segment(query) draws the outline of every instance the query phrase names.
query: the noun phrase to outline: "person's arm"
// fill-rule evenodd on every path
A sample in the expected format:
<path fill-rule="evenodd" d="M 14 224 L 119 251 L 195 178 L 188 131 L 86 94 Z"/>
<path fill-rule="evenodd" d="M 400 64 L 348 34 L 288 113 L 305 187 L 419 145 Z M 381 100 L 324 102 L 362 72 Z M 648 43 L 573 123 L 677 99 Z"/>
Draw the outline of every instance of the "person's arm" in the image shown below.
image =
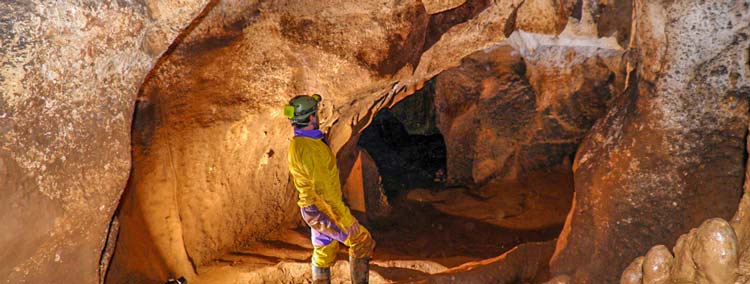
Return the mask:
<path fill-rule="evenodd" d="M 314 182 L 313 175 L 314 165 L 305 159 L 303 154 L 299 152 L 302 149 L 293 143 L 289 150 L 289 169 L 295 186 L 298 192 L 300 207 L 306 207 L 315 204 L 317 197 L 314 186 Z"/>
<path fill-rule="evenodd" d="M 346 228 L 340 229 L 336 224 L 334 216 L 329 216 L 320 211 L 316 206 L 316 200 L 326 201 L 322 199 L 319 190 L 322 186 L 316 184 L 316 165 L 319 161 L 319 158 L 311 152 L 304 153 L 291 151 L 300 151 L 300 149 L 290 149 L 290 172 L 291 172 L 300 197 L 301 212 L 304 220 L 310 227 L 316 230 L 343 242 L 348 236 L 341 232 L 351 232 Z"/>

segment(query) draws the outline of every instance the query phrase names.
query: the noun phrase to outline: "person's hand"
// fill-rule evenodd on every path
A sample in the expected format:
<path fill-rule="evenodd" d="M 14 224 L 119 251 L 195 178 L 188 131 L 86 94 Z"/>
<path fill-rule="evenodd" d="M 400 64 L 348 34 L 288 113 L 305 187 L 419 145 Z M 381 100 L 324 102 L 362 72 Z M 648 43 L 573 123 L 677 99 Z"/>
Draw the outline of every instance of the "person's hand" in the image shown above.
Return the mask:
<path fill-rule="evenodd" d="M 355 219 L 353 224 L 348 228 L 347 229 L 347 235 L 352 237 L 358 235 L 360 231 L 359 226 L 360 226 L 357 220 Z"/>

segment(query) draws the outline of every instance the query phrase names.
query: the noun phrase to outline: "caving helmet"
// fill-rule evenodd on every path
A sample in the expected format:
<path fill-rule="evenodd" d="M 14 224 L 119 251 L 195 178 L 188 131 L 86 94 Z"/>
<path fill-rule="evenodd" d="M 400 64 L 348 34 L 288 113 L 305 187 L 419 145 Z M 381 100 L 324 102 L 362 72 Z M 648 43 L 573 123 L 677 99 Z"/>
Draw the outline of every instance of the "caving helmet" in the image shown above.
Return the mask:
<path fill-rule="evenodd" d="M 289 104 L 284 107 L 284 115 L 291 121 L 293 125 L 298 126 L 306 126 L 310 124 L 309 117 L 317 112 L 318 108 L 318 103 L 323 99 L 319 94 L 315 94 L 311 96 L 303 95 L 297 96 L 293 98 L 289 101 Z"/>

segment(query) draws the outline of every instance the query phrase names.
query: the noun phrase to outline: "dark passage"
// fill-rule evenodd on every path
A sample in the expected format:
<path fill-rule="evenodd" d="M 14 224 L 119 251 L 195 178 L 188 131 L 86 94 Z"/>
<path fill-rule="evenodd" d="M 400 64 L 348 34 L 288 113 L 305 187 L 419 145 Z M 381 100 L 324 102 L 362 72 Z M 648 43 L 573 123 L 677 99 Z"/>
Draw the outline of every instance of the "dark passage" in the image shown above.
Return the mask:
<path fill-rule="evenodd" d="M 441 187 L 446 169 L 446 148 L 443 138 L 435 124 L 435 111 L 433 103 L 434 93 L 434 85 L 431 81 L 420 91 L 408 97 L 390 109 L 384 109 L 377 113 L 372 123 L 361 135 L 358 145 L 367 150 L 375 162 L 382 177 L 383 186 L 387 196 L 391 198 L 401 191 L 417 187 L 426 188 Z"/>

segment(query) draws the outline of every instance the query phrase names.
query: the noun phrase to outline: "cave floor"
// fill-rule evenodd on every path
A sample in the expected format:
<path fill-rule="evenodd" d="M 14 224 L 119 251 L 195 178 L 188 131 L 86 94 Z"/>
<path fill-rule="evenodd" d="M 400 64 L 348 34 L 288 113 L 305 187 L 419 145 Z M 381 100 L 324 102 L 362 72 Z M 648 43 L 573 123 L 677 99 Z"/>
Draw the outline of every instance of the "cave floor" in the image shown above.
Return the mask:
<path fill-rule="evenodd" d="M 479 190 L 470 192 L 465 189 L 414 189 L 392 199 L 393 213 L 389 218 L 366 224 L 378 243 L 371 264 L 370 283 L 408 282 L 461 265 L 495 257 L 522 243 L 551 240 L 558 236 L 572 202 L 572 178 L 570 174 L 545 174 L 532 175 L 523 182 L 492 182 Z M 232 252 L 198 269 L 200 277 L 196 283 L 310 283 L 309 261 L 312 249 L 309 239 L 309 230 L 306 226 L 284 230 L 264 241 L 254 243 L 240 250 Z M 346 247 L 341 246 L 337 262 L 332 269 L 332 283 L 349 283 L 349 277 Z"/>

